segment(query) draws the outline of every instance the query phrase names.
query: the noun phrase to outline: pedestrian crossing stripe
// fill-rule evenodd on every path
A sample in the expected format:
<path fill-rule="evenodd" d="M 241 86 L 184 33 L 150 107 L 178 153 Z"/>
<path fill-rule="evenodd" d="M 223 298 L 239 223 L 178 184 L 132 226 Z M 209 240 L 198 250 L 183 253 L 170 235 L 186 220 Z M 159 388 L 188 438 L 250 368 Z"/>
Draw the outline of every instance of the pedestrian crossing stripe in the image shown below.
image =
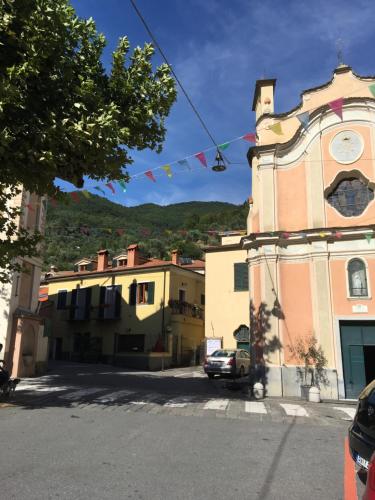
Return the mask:
<path fill-rule="evenodd" d="M 347 420 L 353 420 L 355 416 L 356 412 L 356 408 L 350 407 L 334 407 L 333 409 L 343 412 L 349 416 L 350 418 L 345 417 L 344 419 Z"/>
<path fill-rule="evenodd" d="M 227 407 L 229 403 L 229 399 L 212 399 L 208 401 L 207 401 L 204 407 L 204 409 L 209 410 L 226 410 Z"/>
<path fill-rule="evenodd" d="M 267 410 L 263 402 L 252 402 L 246 401 L 245 404 L 245 412 L 249 413 L 266 414 L 267 414 Z"/>
<path fill-rule="evenodd" d="M 309 416 L 305 408 L 299 405 L 293 404 L 280 404 L 280 405 L 288 416 L 298 416 L 307 417 Z"/>

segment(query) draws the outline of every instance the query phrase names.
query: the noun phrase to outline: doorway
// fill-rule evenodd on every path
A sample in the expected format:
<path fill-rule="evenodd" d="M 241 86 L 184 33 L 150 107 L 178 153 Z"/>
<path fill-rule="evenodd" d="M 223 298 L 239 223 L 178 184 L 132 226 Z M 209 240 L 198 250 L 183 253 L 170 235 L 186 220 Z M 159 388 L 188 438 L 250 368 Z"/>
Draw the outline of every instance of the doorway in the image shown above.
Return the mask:
<path fill-rule="evenodd" d="M 372 381 L 375 380 L 375 345 L 367 345 L 363 346 L 364 355 L 365 371 L 366 380 L 366 384 L 368 384 Z"/>
<path fill-rule="evenodd" d="M 357 322 L 340 322 L 340 327 L 341 345 L 344 376 L 345 394 L 347 399 L 356 399 L 365 386 L 375 378 L 375 322 L 355 321 Z"/>

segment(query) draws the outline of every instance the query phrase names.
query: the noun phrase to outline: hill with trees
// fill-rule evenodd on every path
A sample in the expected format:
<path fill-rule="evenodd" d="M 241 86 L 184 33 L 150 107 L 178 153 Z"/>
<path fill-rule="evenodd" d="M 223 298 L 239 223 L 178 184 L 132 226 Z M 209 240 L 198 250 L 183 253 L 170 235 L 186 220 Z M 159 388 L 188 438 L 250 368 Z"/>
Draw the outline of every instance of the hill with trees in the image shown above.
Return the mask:
<path fill-rule="evenodd" d="M 44 266 L 46 270 L 52 265 L 56 265 L 60 270 L 73 268 L 73 263 L 83 257 L 95 256 L 98 249 L 107 248 L 112 255 L 137 242 L 146 256 L 169 260 L 172 249 L 178 249 L 182 255 L 197 258 L 203 257 L 202 247 L 219 244 L 218 232 L 242 229 L 246 229 L 246 219 L 248 212 L 248 203 L 237 205 L 220 202 L 190 202 L 161 206 L 154 204 L 145 204 L 134 207 L 127 207 L 112 202 L 108 199 L 93 195 L 88 199 L 79 194 L 79 203 L 59 203 L 54 206 L 50 203 L 47 210 L 46 233 L 44 249 Z"/>

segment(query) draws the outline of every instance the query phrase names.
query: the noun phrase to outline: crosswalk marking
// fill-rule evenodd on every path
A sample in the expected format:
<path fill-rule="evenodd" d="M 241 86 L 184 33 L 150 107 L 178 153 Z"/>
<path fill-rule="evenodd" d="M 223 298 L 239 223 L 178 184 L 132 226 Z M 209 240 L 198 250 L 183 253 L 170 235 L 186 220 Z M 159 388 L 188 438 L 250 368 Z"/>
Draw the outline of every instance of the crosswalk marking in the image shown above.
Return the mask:
<path fill-rule="evenodd" d="M 139 401 L 134 400 L 136 401 L 130 401 L 129 404 L 136 405 L 146 405 L 150 403 L 150 401 L 143 401 L 137 400 Z"/>
<path fill-rule="evenodd" d="M 166 402 L 163 406 L 167 407 L 176 408 L 181 408 L 185 407 L 190 403 L 192 402 L 191 398 L 187 397 L 176 397 Z"/>
<path fill-rule="evenodd" d="M 263 402 L 250 402 L 246 401 L 245 404 L 245 412 L 250 413 L 267 414 L 267 411 L 265 406 Z"/>
<path fill-rule="evenodd" d="M 334 407 L 333 409 L 346 413 L 351 418 L 343 418 L 346 420 L 353 420 L 356 413 L 356 408 L 350 407 Z"/>
<path fill-rule="evenodd" d="M 24 384 L 23 386 L 22 382 L 17 388 L 17 392 L 24 391 L 48 392 L 59 392 L 72 389 L 72 387 L 64 386 L 47 386 L 35 384 Z"/>
<path fill-rule="evenodd" d="M 227 407 L 229 403 L 229 399 L 211 399 L 204 405 L 204 409 L 211 410 L 226 410 Z"/>
<path fill-rule="evenodd" d="M 128 390 L 124 389 L 126 390 L 121 390 L 110 393 L 95 399 L 93 402 L 96 403 L 102 404 L 114 402 L 125 396 L 128 396 L 134 394 L 134 391 Z"/>
<path fill-rule="evenodd" d="M 307 413 L 306 409 L 299 405 L 291 404 L 280 404 L 280 405 L 288 416 L 301 416 L 308 417 L 308 413 Z"/>
<path fill-rule="evenodd" d="M 86 389 L 82 389 L 65 395 L 59 396 L 60 399 L 72 401 L 76 400 L 81 398 L 101 391 L 105 389 L 101 388 L 88 388 Z"/>

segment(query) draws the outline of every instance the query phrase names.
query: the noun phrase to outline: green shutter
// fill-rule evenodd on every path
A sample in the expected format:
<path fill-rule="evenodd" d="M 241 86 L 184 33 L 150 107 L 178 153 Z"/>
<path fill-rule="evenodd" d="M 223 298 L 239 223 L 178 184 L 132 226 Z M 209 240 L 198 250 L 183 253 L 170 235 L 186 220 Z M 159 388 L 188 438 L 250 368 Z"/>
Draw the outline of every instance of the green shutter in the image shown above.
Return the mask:
<path fill-rule="evenodd" d="M 147 303 L 150 304 L 154 304 L 154 295 L 155 283 L 153 282 L 149 282 L 148 285 L 148 298 Z"/>
<path fill-rule="evenodd" d="M 129 288 L 129 304 L 131 305 L 135 305 L 136 303 L 137 287 L 137 283 L 132 283 Z"/>
<path fill-rule="evenodd" d="M 121 285 L 117 285 L 116 287 L 115 298 L 115 318 L 120 318 L 121 314 L 122 294 L 121 295 L 122 287 Z"/>
<path fill-rule="evenodd" d="M 247 263 L 235 263 L 234 266 L 234 291 L 246 291 L 249 289 L 248 284 L 248 267 Z"/>

